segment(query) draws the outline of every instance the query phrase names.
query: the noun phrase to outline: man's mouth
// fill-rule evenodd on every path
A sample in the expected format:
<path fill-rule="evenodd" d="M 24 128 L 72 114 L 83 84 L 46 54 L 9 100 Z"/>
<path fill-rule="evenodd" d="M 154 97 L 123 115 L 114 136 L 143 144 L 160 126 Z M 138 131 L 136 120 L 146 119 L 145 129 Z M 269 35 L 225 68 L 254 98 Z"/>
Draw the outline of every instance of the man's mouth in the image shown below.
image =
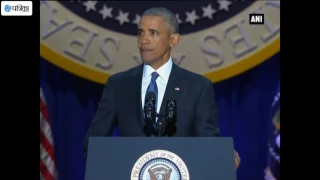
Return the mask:
<path fill-rule="evenodd" d="M 147 48 L 143 48 L 139 50 L 142 52 L 151 52 L 153 50 L 148 48 Z"/>

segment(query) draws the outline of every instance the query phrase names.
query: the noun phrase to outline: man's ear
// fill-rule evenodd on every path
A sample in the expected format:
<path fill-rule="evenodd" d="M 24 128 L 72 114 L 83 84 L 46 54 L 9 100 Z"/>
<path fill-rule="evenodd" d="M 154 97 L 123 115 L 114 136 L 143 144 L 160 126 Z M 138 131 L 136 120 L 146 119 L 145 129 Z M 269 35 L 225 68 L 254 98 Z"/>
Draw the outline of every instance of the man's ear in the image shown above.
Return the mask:
<path fill-rule="evenodd" d="M 174 34 L 172 34 L 171 37 L 170 47 L 173 48 L 174 47 L 179 43 L 180 39 L 180 34 L 176 33 Z"/>

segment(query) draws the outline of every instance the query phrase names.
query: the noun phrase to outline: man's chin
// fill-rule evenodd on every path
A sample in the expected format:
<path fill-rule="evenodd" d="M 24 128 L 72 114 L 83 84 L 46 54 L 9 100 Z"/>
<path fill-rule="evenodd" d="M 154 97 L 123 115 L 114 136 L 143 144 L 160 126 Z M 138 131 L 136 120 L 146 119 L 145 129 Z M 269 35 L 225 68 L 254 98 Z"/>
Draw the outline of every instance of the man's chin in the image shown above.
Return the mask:
<path fill-rule="evenodd" d="M 143 63 L 149 64 L 153 62 L 155 60 L 152 58 L 146 58 L 142 57 L 141 59 Z"/>

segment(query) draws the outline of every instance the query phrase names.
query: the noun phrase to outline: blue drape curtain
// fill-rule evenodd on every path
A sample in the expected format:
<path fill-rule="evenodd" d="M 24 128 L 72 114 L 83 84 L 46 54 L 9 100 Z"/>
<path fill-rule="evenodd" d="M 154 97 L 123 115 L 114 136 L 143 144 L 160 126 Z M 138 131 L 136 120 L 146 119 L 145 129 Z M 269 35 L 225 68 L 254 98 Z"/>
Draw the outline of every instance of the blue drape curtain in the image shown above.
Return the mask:
<path fill-rule="evenodd" d="M 214 84 L 219 111 L 220 125 L 222 136 L 231 136 L 234 138 L 235 148 L 240 154 L 242 161 L 237 173 L 238 180 L 264 180 L 264 169 L 267 164 L 267 144 L 269 115 L 272 102 L 280 77 L 280 55 L 277 54 L 260 65 L 242 74 L 230 79 Z M 46 97 L 53 134 L 58 172 L 59 174 L 59 180 L 84 180 L 84 160 L 82 144 L 87 130 L 94 115 L 103 89 L 103 85 L 94 83 L 75 76 L 51 64 L 40 57 L 40 82 L 42 86 Z M 115 131 L 114 135 L 118 135 Z"/>

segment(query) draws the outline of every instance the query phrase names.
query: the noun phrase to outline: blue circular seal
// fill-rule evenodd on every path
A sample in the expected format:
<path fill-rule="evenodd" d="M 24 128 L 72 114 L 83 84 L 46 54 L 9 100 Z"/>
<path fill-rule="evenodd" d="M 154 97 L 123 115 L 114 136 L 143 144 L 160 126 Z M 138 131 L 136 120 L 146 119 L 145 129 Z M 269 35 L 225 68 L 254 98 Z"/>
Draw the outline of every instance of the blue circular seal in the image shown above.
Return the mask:
<path fill-rule="evenodd" d="M 182 180 L 182 179 L 186 180 L 190 180 L 189 172 L 187 166 L 181 158 L 177 155 L 169 151 L 163 150 L 155 150 L 147 152 L 138 159 L 133 167 L 131 174 L 131 180 Z"/>
<path fill-rule="evenodd" d="M 150 179 L 163 180 L 169 179 L 171 178 L 177 180 L 181 180 L 181 174 L 176 164 L 175 164 L 170 160 L 163 158 L 156 158 L 147 162 L 142 168 L 139 175 L 139 180 L 144 180 L 148 178 L 149 177 Z"/>
<path fill-rule="evenodd" d="M 179 22 L 180 30 L 180 34 L 183 35 L 193 33 L 219 24 L 235 16 L 254 3 L 257 0 L 247 1 L 238 1 L 220 0 L 209 5 L 208 6 L 208 1 L 188 1 L 181 6 L 181 1 L 105 1 L 89 1 L 78 3 L 74 1 L 60 1 L 58 2 L 71 12 L 90 22 L 110 30 L 123 33 L 129 35 L 137 36 L 137 27 L 138 21 L 144 11 L 152 7 L 164 7 L 169 9 L 176 15 Z"/>

